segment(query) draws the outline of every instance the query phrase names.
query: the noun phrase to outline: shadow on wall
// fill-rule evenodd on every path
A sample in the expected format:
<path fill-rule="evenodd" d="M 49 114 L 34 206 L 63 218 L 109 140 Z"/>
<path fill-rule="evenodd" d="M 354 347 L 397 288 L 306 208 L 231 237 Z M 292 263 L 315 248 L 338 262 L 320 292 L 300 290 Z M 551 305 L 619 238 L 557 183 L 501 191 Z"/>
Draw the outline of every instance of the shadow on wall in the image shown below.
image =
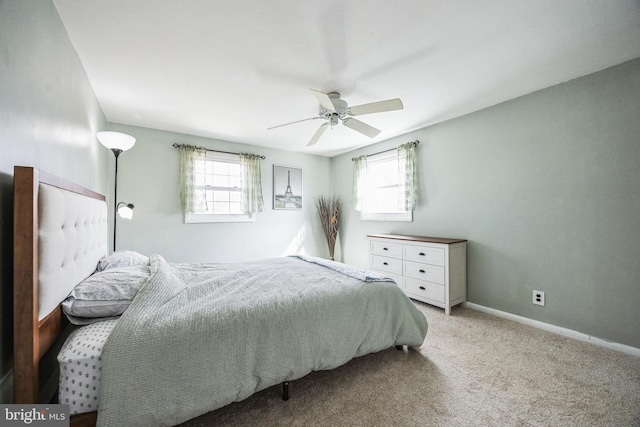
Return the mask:
<path fill-rule="evenodd" d="M 9 371 L 12 354 L 13 340 L 13 253 L 13 176 L 2 173 L 0 173 L 0 326 L 0 380 Z"/>

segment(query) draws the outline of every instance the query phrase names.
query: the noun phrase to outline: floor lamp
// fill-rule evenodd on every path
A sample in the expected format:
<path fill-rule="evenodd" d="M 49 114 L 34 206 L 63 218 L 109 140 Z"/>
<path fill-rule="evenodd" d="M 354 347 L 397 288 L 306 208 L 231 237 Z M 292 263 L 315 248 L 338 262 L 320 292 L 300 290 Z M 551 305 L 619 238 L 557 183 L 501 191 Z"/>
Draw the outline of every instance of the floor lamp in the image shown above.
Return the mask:
<path fill-rule="evenodd" d="M 130 219 L 132 218 L 134 205 L 130 203 L 117 202 L 117 186 L 118 158 L 121 153 L 130 149 L 134 146 L 136 139 L 131 136 L 123 133 L 111 131 L 102 131 L 97 133 L 97 137 L 100 143 L 112 151 L 115 156 L 114 212 L 113 239 L 113 251 L 116 252 L 116 233 L 117 215 L 120 214 L 123 218 Z"/>

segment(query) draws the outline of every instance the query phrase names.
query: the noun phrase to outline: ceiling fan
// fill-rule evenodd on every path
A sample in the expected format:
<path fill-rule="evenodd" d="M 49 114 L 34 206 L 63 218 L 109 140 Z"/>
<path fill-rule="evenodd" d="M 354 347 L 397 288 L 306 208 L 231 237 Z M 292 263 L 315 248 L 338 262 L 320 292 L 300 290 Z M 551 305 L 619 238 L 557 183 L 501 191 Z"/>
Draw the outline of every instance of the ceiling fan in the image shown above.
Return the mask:
<path fill-rule="evenodd" d="M 402 101 L 398 98 L 355 106 L 349 107 L 346 101 L 342 100 L 338 92 L 333 92 L 325 93 L 311 89 L 312 92 L 316 97 L 320 103 L 318 116 L 292 122 L 268 128 L 268 130 L 305 121 L 321 119 L 325 120 L 325 123 L 321 124 L 307 145 L 310 146 L 315 145 L 328 127 L 337 125 L 340 121 L 344 125 L 371 138 L 377 136 L 381 131 L 359 120 L 351 117 L 374 113 L 397 110 L 403 109 Z"/>

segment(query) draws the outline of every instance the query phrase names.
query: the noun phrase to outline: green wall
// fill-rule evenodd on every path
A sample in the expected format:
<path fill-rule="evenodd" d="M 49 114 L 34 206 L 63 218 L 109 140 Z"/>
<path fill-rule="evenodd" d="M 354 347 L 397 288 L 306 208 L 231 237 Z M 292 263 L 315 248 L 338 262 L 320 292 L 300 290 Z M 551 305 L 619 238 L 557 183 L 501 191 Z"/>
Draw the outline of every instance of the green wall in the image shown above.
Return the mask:
<path fill-rule="evenodd" d="M 480 305 L 574 330 L 592 336 L 640 348 L 640 311 L 637 307 L 640 291 L 640 58 L 630 62 L 396 138 L 333 159 L 332 170 L 335 193 L 350 198 L 352 179 L 352 156 L 372 153 L 416 139 L 421 141 L 419 148 L 421 199 L 412 223 L 361 221 L 355 211 L 348 209 L 340 233 L 344 263 L 368 266 L 367 233 L 399 233 L 468 239 L 468 300 Z M 533 289 L 546 292 L 546 307 L 531 304 Z"/>
<path fill-rule="evenodd" d="M 106 128 L 106 122 L 80 61 L 52 2 L 29 0 L 24 1 L 0 0 L 0 325 L 0 402 L 10 402 L 13 337 L 12 280 L 13 246 L 13 165 L 33 166 L 100 192 L 107 190 L 107 151 L 99 146 L 95 137 L 96 131 Z"/>

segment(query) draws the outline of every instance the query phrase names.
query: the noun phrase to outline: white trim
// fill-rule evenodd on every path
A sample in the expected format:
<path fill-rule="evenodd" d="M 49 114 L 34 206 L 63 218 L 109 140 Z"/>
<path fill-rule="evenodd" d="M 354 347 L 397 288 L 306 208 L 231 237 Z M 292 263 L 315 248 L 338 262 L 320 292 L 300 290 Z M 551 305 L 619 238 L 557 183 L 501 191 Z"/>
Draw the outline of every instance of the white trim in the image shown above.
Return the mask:
<path fill-rule="evenodd" d="M 576 331 L 539 321 L 520 316 L 510 313 L 483 306 L 469 302 L 465 302 L 463 306 L 482 312 L 544 330 L 581 341 L 593 344 L 634 356 L 640 357 L 640 348 L 630 346 L 606 340 Z"/>
<path fill-rule="evenodd" d="M 378 213 L 366 212 L 361 210 L 361 215 L 360 219 L 364 221 L 397 221 L 412 222 L 413 219 L 412 216 L 413 211 L 412 210 L 404 212 L 392 213 Z"/>
<path fill-rule="evenodd" d="M 221 223 L 244 222 L 255 222 L 255 215 L 251 214 L 204 214 L 184 213 L 184 224 L 207 223 Z"/>
<path fill-rule="evenodd" d="M 5 403 L 13 403 L 13 369 L 10 369 L 0 381 L 0 402 Z"/>

